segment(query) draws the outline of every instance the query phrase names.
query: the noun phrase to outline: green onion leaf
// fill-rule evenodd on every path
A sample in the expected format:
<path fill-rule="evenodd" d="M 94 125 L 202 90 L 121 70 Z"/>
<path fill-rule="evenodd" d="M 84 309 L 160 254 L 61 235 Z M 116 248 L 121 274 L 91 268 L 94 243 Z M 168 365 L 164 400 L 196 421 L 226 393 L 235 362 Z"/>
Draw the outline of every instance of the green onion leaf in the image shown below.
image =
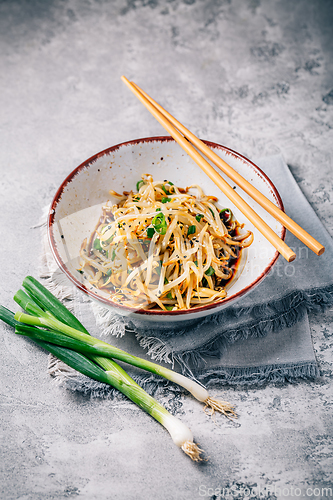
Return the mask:
<path fill-rule="evenodd" d="M 17 327 L 15 326 L 19 324 L 14 318 L 14 313 L 5 307 L 1 305 L 0 306 L 0 319 L 9 325 L 13 327 Z"/>
<path fill-rule="evenodd" d="M 59 299 L 58 299 L 40 283 L 36 279 L 31 276 L 28 276 L 24 278 L 22 285 L 34 302 L 45 311 L 49 311 L 59 320 L 64 323 L 85 333 L 88 333 L 84 326 L 80 322 L 62 303 Z"/>
<path fill-rule="evenodd" d="M 164 204 L 171 201 L 171 199 L 167 197 L 163 197 L 161 201 L 163 204 Z"/>
<path fill-rule="evenodd" d="M 115 249 L 113 249 L 111 259 L 111 261 L 115 261 L 114 260 L 116 256 L 116 254 Z"/>
<path fill-rule="evenodd" d="M 208 287 L 208 282 L 206 278 L 204 277 L 203 276 L 202 282 L 202 286 L 206 288 Z"/>
<path fill-rule="evenodd" d="M 215 272 L 212 266 L 210 266 L 205 273 L 205 275 L 209 276 L 213 276 L 211 275 L 215 274 Z"/>
<path fill-rule="evenodd" d="M 196 227 L 195 225 L 191 225 L 190 227 L 189 225 L 187 236 L 188 236 L 195 233 L 196 231 Z"/>
<path fill-rule="evenodd" d="M 223 221 L 224 222 L 229 222 L 231 220 L 232 216 L 233 215 L 231 210 L 228 208 L 224 208 L 226 209 L 222 209 L 219 213 L 220 217 Z"/>
<path fill-rule="evenodd" d="M 205 216 L 203 214 L 197 214 L 195 217 L 198 222 L 202 221 L 200 220 Z"/>
<path fill-rule="evenodd" d="M 156 232 L 157 232 L 162 235 L 163 235 L 166 233 L 167 227 L 167 223 L 165 217 L 163 213 L 160 213 L 155 216 L 152 221 L 152 224 Z"/>
<path fill-rule="evenodd" d="M 212 214 L 212 215 L 215 220 L 215 215 L 213 211 L 209 206 L 208 208 Z"/>
<path fill-rule="evenodd" d="M 153 227 L 149 227 L 147 230 L 147 235 L 149 239 L 150 237 L 150 240 L 153 236 L 155 232 L 155 229 Z"/>
<path fill-rule="evenodd" d="M 101 243 L 99 239 L 97 237 L 94 241 L 93 246 L 93 248 L 99 250 L 99 251 L 103 249 L 101 245 Z"/>
<path fill-rule="evenodd" d="M 141 180 L 137 182 L 136 187 L 137 191 L 139 191 L 140 187 L 145 183 L 143 182 L 145 181 Z"/>

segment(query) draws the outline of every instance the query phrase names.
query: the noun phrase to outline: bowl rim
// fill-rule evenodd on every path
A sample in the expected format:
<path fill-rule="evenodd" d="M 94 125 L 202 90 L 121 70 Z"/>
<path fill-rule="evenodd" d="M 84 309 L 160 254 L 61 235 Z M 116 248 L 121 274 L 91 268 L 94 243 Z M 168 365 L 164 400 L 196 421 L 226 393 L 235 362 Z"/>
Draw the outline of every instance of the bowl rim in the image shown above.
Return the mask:
<path fill-rule="evenodd" d="M 116 310 L 143 315 L 155 316 L 169 318 L 208 311 L 219 307 L 242 296 L 261 282 L 271 269 L 279 257 L 280 253 L 276 251 L 273 258 L 269 264 L 255 280 L 238 292 L 219 301 L 189 309 L 172 311 L 137 309 L 115 303 L 103 297 L 98 296 L 89 289 L 72 274 L 62 260 L 57 248 L 52 229 L 54 223 L 57 205 L 66 186 L 85 168 L 87 168 L 99 158 L 107 155 L 125 146 L 136 145 L 141 143 L 158 142 L 177 142 L 170 136 L 151 136 L 118 143 L 97 153 L 84 161 L 71 172 L 63 181 L 56 192 L 50 206 L 47 223 L 47 232 L 49 244 L 53 255 L 59 267 L 62 271 L 77 288 L 93 299 L 97 300 L 103 304 Z M 279 208 L 284 211 L 283 203 L 278 191 L 273 183 L 265 173 L 253 162 L 243 155 L 223 145 L 210 141 L 201 139 L 206 145 L 215 149 L 220 149 L 245 162 L 250 164 L 265 180 L 269 185 L 276 198 Z M 285 241 L 286 229 L 282 224 L 281 240 Z"/>

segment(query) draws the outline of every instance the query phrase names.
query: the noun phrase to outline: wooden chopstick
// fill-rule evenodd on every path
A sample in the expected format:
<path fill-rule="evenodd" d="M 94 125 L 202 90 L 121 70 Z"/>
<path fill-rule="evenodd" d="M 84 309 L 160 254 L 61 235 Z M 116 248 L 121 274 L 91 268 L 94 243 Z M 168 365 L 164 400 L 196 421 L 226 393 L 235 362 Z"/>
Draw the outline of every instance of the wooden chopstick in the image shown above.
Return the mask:
<path fill-rule="evenodd" d="M 288 262 L 294 261 L 296 255 L 285 243 L 258 215 L 240 196 L 214 169 L 200 154 L 192 145 L 148 99 L 124 76 L 121 76 L 123 81 L 158 121 L 169 133 L 175 140 L 201 168 L 229 199 L 253 224 L 279 252 Z"/>
<path fill-rule="evenodd" d="M 318 255 L 322 255 L 326 248 L 301 227 L 250 183 L 245 179 L 205 144 L 146 93 L 136 84 L 132 82 L 136 89 L 140 91 L 178 130 L 208 158 L 230 178 L 248 194 L 269 213 L 309 248 Z"/>

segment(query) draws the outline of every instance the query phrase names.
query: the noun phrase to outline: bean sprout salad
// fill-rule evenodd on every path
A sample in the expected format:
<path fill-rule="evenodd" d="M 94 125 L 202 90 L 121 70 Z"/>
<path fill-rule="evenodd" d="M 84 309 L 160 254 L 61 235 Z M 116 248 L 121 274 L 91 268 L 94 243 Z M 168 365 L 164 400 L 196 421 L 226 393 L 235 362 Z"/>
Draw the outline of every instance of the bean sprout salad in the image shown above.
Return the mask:
<path fill-rule="evenodd" d="M 103 206 L 101 217 L 94 232 L 82 242 L 80 254 L 80 271 L 92 286 L 107 292 L 113 302 L 132 308 L 150 308 L 172 311 L 189 309 L 219 301 L 225 298 L 227 294 L 225 287 L 233 275 L 235 264 L 242 248 L 249 246 L 253 240 L 252 232 L 243 230 L 243 225 L 238 223 L 230 209 L 221 209 L 216 205 L 217 197 L 205 195 L 200 186 L 192 185 L 184 189 L 176 186 L 168 180 L 154 181 L 150 174 L 144 174 L 136 186 L 137 190 L 120 194 L 111 190 L 110 195 L 120 201 L 116 204 L 107 203 Z"/>

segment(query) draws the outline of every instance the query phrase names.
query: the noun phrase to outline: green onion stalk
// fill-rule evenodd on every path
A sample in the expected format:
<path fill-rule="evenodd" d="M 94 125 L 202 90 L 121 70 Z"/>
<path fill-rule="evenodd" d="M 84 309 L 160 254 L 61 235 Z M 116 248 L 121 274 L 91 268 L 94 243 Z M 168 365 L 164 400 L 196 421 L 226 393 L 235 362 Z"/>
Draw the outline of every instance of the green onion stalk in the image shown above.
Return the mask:
<path fill-rule="evenodd" d="M 64 342 L 64 347 L 40 339 L 45 339 L 39 329 L 34 326 L 29 326 L 22 324 L 16 319 L 19 315 L 13 313 L 4 307 L 0 305 L 0 318 L 9 325 L 15 327 L 16 333 L 26 335 L 32 339 L 41 347 L 58 358 L 72 368 L 85 375 L 95 380 L 108 384 L 117 389 L 125 395 L 159 422 L 169 433 L 174 443 L 179 447 L 193 460 L 198 462 L 202 460 L 201 455 L 202 450 L 198 446 L 193 440 L 193 436 L 191 430 L 177 418 L 172 415 L 157 401 L 152 397 L 131 378 L 122 367 L 112 360 L 101 356 L 89 354 L 87 356 L 72 349 L 74 345 L 68 336 L 69 343 Z M 23 291 L 20 295 L 22 299 Z M 31 308 L 31 304 L 27 307 Z M 37 305 L 36 310 L 39 309 Z"/>
<path fill-rule="evenodd" d="M 72 348 L 82 353 L 94 354 L 108 358 L 119 360 L 158 375 L 177 384 L 187 390 L 199 401 L 205 404 L 204 410 L 213 415 L 216 411 L 222 413 L 228 418 L 237 417 L 233 407 L 230 403 L 211 397 L 206 388 L 189 378 L 179 373 L 155 363 L 130 354 L 90 335 L 79 321 L 67 308 L 36 280 L 28 276 L 23 282 L 23 287 L 29 292 L 29 297 L 20 289 L 13 298 L 21 307 L 34 316 L 34 317 L 18 312 L 16 318 L 19 322 L 46 328 L 62 333 L 53 341 L 58 345 L 63 345 L 65 335 L 77 341 Z M 40 330 L 39 335 L 46 337 L 39 339 L 51 342 L 49 333 Z M 36 309 L 33 303 L 29 302 L 30 296 L 38 304 L 44 306 L 45 312 L 41 309 Z"/>
<path fill-rule="evenodd" d="M 81 353 L 94 354 L 108 358 L 116 359 L 163 377 L 186 389 L 199 401 L 205 404 L 204 410 L 213 415 L 216 411 L 222 413 L 228 418 L 237 417 L 233 407 L 230 403 L 211 397 L 206 388 L 189 378 L 179 373 L 147 360 L 140 358 L 89 335 L 89 333 L 76 317 L 48 290 L 33 277 L 27 276 L 23 281 L 23 286 L 28 294 L 20 290 L 15 294 L 14 299 L 22 308 L 39 319 L 21 316 L 19 321 L 29 324 L 39 326 L 48 328 L 63 333 L 53 342 L 61 346 L 65 335 L 78 341 L 72 348 Z M 51 336 L 43 331 L 39 335 Z M 51 342 L 49 338 L 39 339 Z"/>
<path fill-rule="evenodd" d="M 113 359 L 117 359 L 161 376 L 185 388 L 197 399 L 205 404 L 204 410 L 208 409 L 210 414 L 219 411 L 229 418 L 236 417 L 234 409 L 229 403 L 212 398 L 204 387 L 190 379 L 178 373 L 154 363 L 132 355 L 92 336 L 72 313 L 42 285 L 32 277 L 28 276 L 23 280 L 23 287 L 26 291 L 20 290 L 15 294 L 14 299 L 26 312 L 17 312 L 15 315 L 0 305 L 0 318 L 15 328 L 16 333 L 27 336 L 73 368 L 95 379 L 109 384 L 118 389 L 145 410 L 163 425 L 169 432 L 175 443 L 179 446 L 194 460 L 200 460 L 200 448 L 195 444 L 190 430 L 143 390 Z M 179 422 L 178 432 L 175 421 Z"/>
<path fill-rule="evenodd" d="M 62 346 L 67 346 L 77 351 L 85 354 L 101 356 L 110 359 L 116 359 L 161 376 L 179 385 L 187 390 L 199 401 L 205 403 L 205 409 L 210 408 L 211 412 L 220 411 L 230 418 L 236 415 L 233 409 L 229 403 L 212 398 L 205 387 L 179 373 L 147 360 L 132 355 L 101 340 L 77 330 L 62 323 L 55 319 L 48 317 L 46 312 L 44 317 L 38 317 L 19 312 L 15 314 L 15 318 L 18 322 L 39 327 L 51 329 L 51 331 L 38 329 L 31 331 L 18 326 L 16 329 L 16 333 L 28 336 L 34 339 L 47 341 Z M 28 306 L 28 312 L 33 312 L 32 308 Z"/>

